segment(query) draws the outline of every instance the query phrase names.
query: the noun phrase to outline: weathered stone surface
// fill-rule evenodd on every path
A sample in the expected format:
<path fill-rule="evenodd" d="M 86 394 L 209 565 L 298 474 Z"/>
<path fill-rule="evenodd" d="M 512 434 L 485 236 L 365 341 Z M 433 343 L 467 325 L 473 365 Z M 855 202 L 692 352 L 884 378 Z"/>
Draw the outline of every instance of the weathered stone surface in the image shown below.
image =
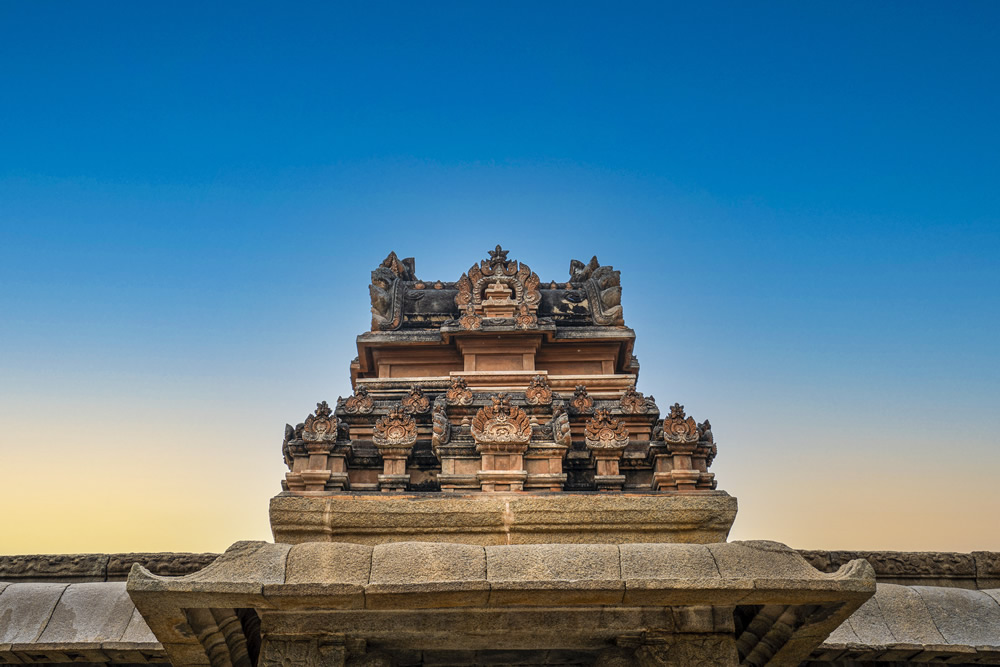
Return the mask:
<path fill-rule="evenodd" d="M 0 580 L 15 582 L 58 580 L 65 582 L 105 581 L 109 556 L 105 554 L 47 554 L 45 555 L 22 555 L 0 556 Z"/>
<path fill-rule="evenodd" d="M 220 556 L 216 553 L 134 553 L 108 554 L 106 581 L 124 581 L 127 577 L 133 563 L 138 563 L 153 574 L 163 576 L 182 576 L 196 572 L 208 566 Z"/>
<path fill-rule="evenodd" d="M 7 586 L 0 596 L 0 644 L 7 643 L 15 644 L 35 641 L 45 628 L 59 599 L 68 585 L 66 584 L 32 583 L 18 583 Z"/>
<path fill-rule="evenodd" d="M 37 641 L 41 643 L 87 643 L 119 640 L 131 621 L 135 608 L 127 593 L 124 582 L 99 582 L 95 583 L 74 583 L 67 587 L 55 608 L 47 625 Z"/>
<path fill-rule="evenodd" d="M 276 541 L 291 543 L 326 541 L 377 544 L 402 541 L 456 542 L 481 545 L 556 543 L 604 543 L 609 544 L 654 542 L 705 543 L 725 541 L 736 515 L 737 499 L 721 493 L 700 495 L 675 494 L 639 495 L 558 494 L 539 496 L 523 494 L 428 494 L 304 497 L 282 495 L 271 499 L 271 523 Z"/>
<path fill-rule="evenodd" d="M 877 589 L 875 600 L 890 632 L 898 643 L 931 644 L 943 644 L 947 641 L 938 630 L 921 596 L 912 587 L 889 584 L 880 584 Z"/>
<path fill-rule="evenodd" d="M 862 643 L 870 645 L 883 646 L 895 643 L 895 639 L 888 626 L 874 597 L 867 601 L 848 619 L 850 626 L 854 633 Z"/>
<path fill-rule="evenodd" d="M 481 547 L 458 544 L 441 544 L 413 542 L 378 545 L 373 550 L 370 583 L 375 584 L 388 584 L 430 582 L 479 581 L 486 579 L 487 563 L 485 550 Z"/>
<path fill-rule="evenodd" d="M 143 644 L 156 643 L 157 641 L 155 637 L 140 613 L 137 609 L 134 609 L 129 623 L 119 641 L 123 643 Z"/>
<path fill-rule="evenodd" d="M 667 548 L 658 544 L 622 544 L 620 550 L 622 577 L 627 580 L 672 579 L 691 579 L 720 578 L 720 573 L 710 550 L 706 545 L 671 545 Z"/>
<path fill-rule="evenodd" d="M 372 547 L 347 543 L 304 543 L 292 547 L 288 553 L 284 583 L 291 584 L 327 583 L 364 585 L 368 583 L 371 569 Z"/>
<path fill-rule="evenodd" d="M 497 547 L 486 547 L 487 561 L 487 574 L 491 584 L 490 603 L 498 605 L 521 604 L 612 604 L 621 602 L 624 592 L 624 584 L 621 580 L 618 547 L 614 545 L 585 545 L 560 544 L 556 545 L 517 545 Z"/>
<path fill-rule="evenodd" d="M 1000 605 L 990 596 L 982 592 L 957 589 L 916 586 L 913 588 L 923 600 L 937 628 L 949 644 L 958 644 L 970 646 L 979 646 L 983 645 L 1000 646 Z"/>

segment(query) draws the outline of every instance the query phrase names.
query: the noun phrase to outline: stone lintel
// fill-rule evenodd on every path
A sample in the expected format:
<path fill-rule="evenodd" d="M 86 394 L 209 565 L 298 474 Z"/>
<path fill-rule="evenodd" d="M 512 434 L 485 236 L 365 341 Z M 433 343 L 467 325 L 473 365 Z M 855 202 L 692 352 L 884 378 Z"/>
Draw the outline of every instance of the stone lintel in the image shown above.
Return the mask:
<path fill-rule="evenodd" d="M 270 508 L 272 531 L 277 541 L 293 544 L 316 541 L 336 541 L 370 544 L 407 541 L 455 542 L 482 545 L 557 543 L 711 543 L 725 541 L 737 513 L 737 499 L 723 492 L 682 494 L 523 493 L 373 494 L 302 496 L 286 493 L 272 498 Z"/>

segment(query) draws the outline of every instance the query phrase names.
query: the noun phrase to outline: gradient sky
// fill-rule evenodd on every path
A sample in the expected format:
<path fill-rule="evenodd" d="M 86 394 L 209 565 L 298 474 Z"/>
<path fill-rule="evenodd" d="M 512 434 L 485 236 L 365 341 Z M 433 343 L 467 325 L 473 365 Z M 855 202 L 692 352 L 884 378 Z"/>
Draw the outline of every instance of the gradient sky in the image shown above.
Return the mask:
<path fill-rule="evenodd" d="M 266 508 L 284 473 L 280 445 L 284 423 L 302 421 L 317 401 L 350 394 L 348 368 L 357 335 L 369 327 L 368 274 L 390 251 L 417 258 L 418 277 L 452 281 L 499 242 L 546 280 L 566 280 L 570 259 L 597 257 L 621 270 L 626 322 L 638 332 L 639 390 L 712 422 L 720 452 L 713 470 L 741 505 L 732 538 L 774 539 L 802 548 L 1000 550 L 1000 188 L 1000 2 L 539 3 L 4 3 L 0 15 L 0 553 L 222 550 L 237 539 L 270 539 Z"/>

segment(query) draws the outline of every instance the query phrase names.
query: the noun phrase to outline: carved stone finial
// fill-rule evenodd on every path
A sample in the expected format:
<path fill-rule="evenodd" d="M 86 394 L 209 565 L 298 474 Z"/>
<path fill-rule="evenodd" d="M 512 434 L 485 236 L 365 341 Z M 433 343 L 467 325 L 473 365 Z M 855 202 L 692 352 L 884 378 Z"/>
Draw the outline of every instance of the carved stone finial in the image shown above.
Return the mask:
<path fill-rule="evenodd" d="M 651 399 L 647 399 L 642 393 L 636 391 L 635 385 L 632 385 L 625 391 L 620 400 L 619 404 L 623 413 L 630 414 L 636 414 L 648 412 L 651 406 Z"/>
<path fill-rule="evenodd" d="M 370 395 L 366 385 L 359 384 L 354 394 L 343 401 L 342 406 L 346 412 L 353 414 L 366 414 L 372 412 L 374 405 L 373 399 Z"/>
<path fill-rule="evenodd" d="M 588 413 L 592 411 L 594 407 L 594 401 L 588 394 L 585 385 L 576 385 L 574 395 L 570 402 L 570 407 L 578 413 Z"/>
<path fill-rule="evenodd" d="M 422 390 L 417 386 L 413 386 L 408 394 L 401 400 L 401 404 L 404 410 L 410 413 L 424 413 L 428 411 L 430 407 L 429 399 L 425 396 Z"/>
<path fill-rule="evenodd" d="M 525 264 L 507 258 L 508 251 L 504 250 L 498 245 L 495 251 L 490 251 L 490 258 L 472 266 L 456 283 L 458 292 L 455 298 L 456 305 L 464 314 L 458 320 L 460 327 L 467 329 L 479 329 L 483 320 L 514 320 L 514 325 L 520 328 L 531 328 L 537 325 L 537 312 L 541 299 L 538 276 Z"/>
<path fill-rule="evenodd" d="M 491 397 L 493 404 L 480 409 L 476 414 L 472 422 L 471 431 L 476 443 L 499 444 L 503 443 L 520 444 L 527 444 L 531 436 L 531 425 L 527 414 L 520 408 L 511 404 L 509 397 L 504 392 Z"/>
<path fill-rule="evenodd" d="M 416 424 L 412 416 L 406 412 L 402 406 L 394 406 L 389 413 L 376 421 L 373 431 L 373 440 L 376 447 L 381 451 L 388 449 L 412 448 L 417 438 Z"/>
<path fill-rule="evenodd" d="M 588 449 L 607 451 L 623 451 L 628 444 L 629 434 L 626 426 L 621 419 L 613 417 L 607 409 L 600 409 L 595 412 L 594 417 L 588 421 L 585 427 L 585 442 Z"/>
<path fill-rule="evenodd" d="M 468 388 L 467 383 L 464 378 L 457 376 L 452 378 L 451 383 L 446 393 L 446 399 L 449 404 L 462 405 L 468 405 L 472 403 L 473 397 L 472 391 Z"/>
<path fill-rule="evenodd" d="M 528 386 L 525 391 L 525 397 L 528 404 L 535 405 L 546 405 L 552 403 L 552 391 L 544 375 L 536 375 L 531 378 Z"/>
<path fill-rule="evenodd" d="M 700 435 L 696 423 L 692 417 L 686 417 L 683 406 L 676 402 L 670 409 L 670 415 L 663 421 L 662 430 L 664 440 L 669 443 L 681 444 L 694 443 L 698 441 Z"/>
<path fill-rule="evenodd" d="M 318 402 L 315 412 L 306 418 L 302 433 L 302 438 L 305 442 L 324 443 L 331 443 L 336 441 L 339 421 L 332 413 L 331 409 L 326 401 Z"/>

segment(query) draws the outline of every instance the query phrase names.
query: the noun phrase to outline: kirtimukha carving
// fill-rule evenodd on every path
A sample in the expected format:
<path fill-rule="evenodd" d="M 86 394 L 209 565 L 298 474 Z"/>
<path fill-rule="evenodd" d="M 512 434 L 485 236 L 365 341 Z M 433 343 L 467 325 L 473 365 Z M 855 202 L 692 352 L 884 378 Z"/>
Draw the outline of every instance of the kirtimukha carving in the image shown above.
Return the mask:
<path fill-rule="evenodd" d="M 670 409 L 670 415 L 663 423 L 663 437 L 666 442 L 671 443 L 694 443 L 698 441 L 699 437 L 699 432 L 694 419 L 691 417 L 685 417 L 684 407 L 676 402 Z"/>
<path fill-rule="evenodd" d="M 600 491 L 620 491 L 624 486 L 625 476 L 620 473 L 619 462 L 629 441 L 629 432 L 622 420 L 611 416 L 607 409 L 598 409 L 593 418 L 588 421 L 585 427 L 585 444 L 596 461 L 595 482 Z"/>
<path fill-rule="evenodd" d="M 381 491 L 406 491 L 411 477 L 406 472 L 406 462 L 417 438 L 417 429 L 415 419 L 401 406 L 392 407 L 389 413 L 376 421 L 373 432 L 373 442 L 384 460 L 383 474 L 378 475 L 379 487 Z"/>
<path fill-rule="evenodd" d="M 647 398 L 641 393 L 636 391 L 635 384 L 626 389 L 619 402 L 620 407 L 623 413 L 628 414 L 636 414 L 648 412 L 655 408 L 655 404 L 651 398 Z"/>
<path fill-rule="evenodd" d="M 282 448 L 284 459 L 290 470 L 286 475 L 283 487 L 288 490 L 301 491 L 344 490 L 349 484 L 346 461 L 351 446 L 347 442 L 337 445 L 339 421 L 326 401 L 318 403 L 315 411 L 306 418 L 305 422 L 293 428 L 286 424 L 285 437 Z"/>
<path fill-rule="evenodd" d="M 370 292 L 372 319 L 372 331 L 398 329 L 402 321 L 404 281 L 415 280 L 413 258 L 399 260 L 393 251 L 386 258 L 371 274 Z"/>
<path fill-rule="evenodd" d="M 570 402 L 570 406 L 576 413 L 586 414 L 592 412 L 594 407 L 594 403 L 593 398 L 588 395 L 585 385 L 576 385 L 574 395 Z"/>
<path fill-rule="evenodd" d="M 347 413 L 356 414 L 367 414 L 372 412 L 374 405 L 374 401 L 365 385 L 359 384 L 354 394 L 343 401 L 342 406 Z"/>
<path fill-rule="evenodd" d="M 460 405 L 470 405 L 473 400 L 473 393 L 469 389 L 466 381 L 461 377 L 453 377 L 446 393 L 446 398 L 449 404 Z"/>
<path fill-rule="evenodd" d="M 598 325 L 624 326 L 623 312 L 621 304 L 621 293 L 620 272 L 615 270 L 610 266 L 601 266 L 595 255 L 586 266 L 580 260 L 572 260 L 570 267 L 571 282 L 575 284 L 582 283 L 587 294 L 593 320 Z"/>
<path fill-rule="evenodd" d="M 552 391 L 545 376 L 541 375 L 534 375 L 530 381 L 528 386 L 525 391 L 525 398 L 528 404 L 535 405 L 547 405 L 552 403 Z"/>
<path fill-rule="evenodd" d="M 430 409 L 430 404 L 429 400 L 418 386 L 413 386 L 408 394 L 402 399 L 401 404 L 404 410 L 410 413 L 425 413 Z"/>
<path fill-rule="evenodd" d="M 604 409 L 600 409 L 595 412 L 594 417 L 589 420 L 585 427 L 585 445 L 592 450 L 623 451 L 628 444 L 629 434 L 627 427 L 619 418 L 612 417 L 610 411 Z"/>
<path fill-rule="evenodd" d="M 472 266 L 457 282 L 458 293 L 455 298 L 456 306 L 465 313 L 459 320 L 459 325 L 466 329 L 481 328 L 483 320 L 514 320 L 514 325 L 520 328 L 532 328 L 537 326 L 537 312 L 541 299 L 538 276 L 526 265 L 515 260 L 507 260 L 508 252 L 497 245 L 495 250 L 489 252 L 490 258 Z"/>
<path fill-rule="evenodd" d="M 502 444 L 506 443 L 521 444 L 527 444 L 531 436 L 531 426 L 529 417 L 522 409 L 511 404 L 509 396 L 503 392 L 491 397 L 492 404 L 480 409 L 473 419 L 471 427 L 472 434 L 476 442 L 480 444 Z"/>

